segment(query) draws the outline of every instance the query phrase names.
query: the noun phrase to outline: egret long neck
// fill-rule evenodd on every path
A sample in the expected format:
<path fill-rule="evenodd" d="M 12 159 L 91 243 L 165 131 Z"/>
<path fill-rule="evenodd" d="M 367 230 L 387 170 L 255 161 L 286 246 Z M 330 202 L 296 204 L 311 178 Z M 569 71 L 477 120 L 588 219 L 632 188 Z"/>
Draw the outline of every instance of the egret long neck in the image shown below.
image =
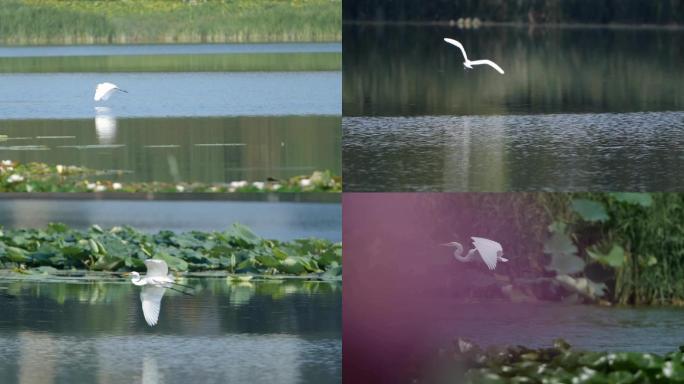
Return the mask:
<path fill-rule="evenodd" d="M 467 262 L 468 260 L 467 256 L 463 256 L 463 252 L 464 250 L 463 246 L 459 243 L 454 243 L 455 250 L 454 251 L 454 258 L 459 261 L 463 262 Z"/>

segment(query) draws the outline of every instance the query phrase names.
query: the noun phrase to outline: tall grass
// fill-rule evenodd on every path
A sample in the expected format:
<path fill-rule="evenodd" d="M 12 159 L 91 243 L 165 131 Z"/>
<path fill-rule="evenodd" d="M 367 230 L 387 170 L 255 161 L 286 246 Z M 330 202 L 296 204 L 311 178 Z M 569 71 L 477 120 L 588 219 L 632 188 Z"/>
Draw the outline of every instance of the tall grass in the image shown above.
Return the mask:
<path fill-rule="evenodd" d="M 337 0 L 290 0 L 286 1 L 266 0 L 249 1 L 245 0 L 222 1 L 138 0 L 81 1 L 33 0 L 11 0 L 0 2 L 0 42 L 14 44 L 47 44 L 97 43 L 250 42 L 299 41 L 339 41 L 341 37 L 341 2 Z"/>
<path fill-rule="evenodd" d="M 249 71 L 339 71 L 341 67 L 341 53 L 331 52 L 313 53 L 264 53 L 230 54 L 188 55 L 133 55 L 111 56 L 68 56 L 46 57 L 20 57 L 0 58 L 0 73 L 77 72 L 221 72 L 228 71 L 232 72 Z"/>
<path fill-rule="evenodd" d="M 638 198 L 645 198 L 652 202 L 647 205 L 625 201 L 621 194 L 603 193 L 576 193 L 574 194 L 547 194 L 543 197 L 544 205 L 548 207 L 553 219 L 568 222 L 571 236 L 579 247 L 579 256 L 591 262 L 587 251 L 592 248 L 606 248 L 613 245 L 618 245 L 625 249 L 624 257 L 619 266 L 614 267 L 614 276 L 612 293 L 614 301 L 625 304 L 684 304 L 684 194 L 676 193 L 659 193 L 632 195 Z M 608 219 L 597 221 L 586 221 L 571 209 L 571 201 L 578 198 L 599 202 L 604 208 Z"/>

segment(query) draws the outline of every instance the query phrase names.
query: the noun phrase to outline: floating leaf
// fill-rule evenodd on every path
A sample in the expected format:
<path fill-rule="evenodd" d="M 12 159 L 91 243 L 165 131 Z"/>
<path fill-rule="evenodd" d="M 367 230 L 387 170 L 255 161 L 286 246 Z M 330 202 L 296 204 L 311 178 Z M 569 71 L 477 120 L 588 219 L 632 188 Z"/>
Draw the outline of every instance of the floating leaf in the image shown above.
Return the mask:
<path fill-rule="evenodd" d="M 592 222 L 599 221 L 605 221 L 609 219 L 608 215 L 603 204 L 592 200 L 584 199 L 573 199 L 571 206 L 574 211 L 580 215 L 583 220 Z"/>
<path fill-rule="evenodd" d="M 596 248 L 586 249 L 589 256 L 596 260 L 600 262 L 611 266 L 612 267 L 617 268 L 622 266 L 625 260 L 625 252 L 623 248 L 617 244 L 613 244 L 613 245 L 609 252 L 603 253 Z"/>

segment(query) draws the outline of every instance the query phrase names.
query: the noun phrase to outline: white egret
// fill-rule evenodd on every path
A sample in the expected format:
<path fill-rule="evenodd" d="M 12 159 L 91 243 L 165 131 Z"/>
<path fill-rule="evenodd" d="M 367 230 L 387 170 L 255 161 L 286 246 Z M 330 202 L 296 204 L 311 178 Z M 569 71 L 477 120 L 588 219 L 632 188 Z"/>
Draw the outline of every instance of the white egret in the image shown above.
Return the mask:
<path fill-rule="evenodd" d="M 96 101 L 105 101 L 109 99 L 109 98 L 114 92 L 119 91 L 126 93 L 129 93 L 126 91 L 121 89 L 116 85 L 112 83 L 107 82 L 103 83 L 99 83 L 96 88 L 94 99 Z"/>
<path fill-rule="evenodd" d="M 491 60 L 477 60 L 473 61 L 469 60 L 466 54 L 465 50 L 463 46 L 460 42 L 450 38 L 444 38 L 444 41 L 457 47 L 461 50 L 464 58 L 464 67 L 471 69 L 475 65 L 488 65 L 492 67 L 501 74 L 504 74 L 504 70 Z"/>
<path fill-rule="evenodd" d="M 168 273 L 168 266 L 165 261 L 157 259 L 149 259 L 144 262 L 147 268 L 147 274 L 143 277 L 137 272 L 130 272 L 132 284 L 139 286 L 143 286 L 140 296 L 144 317 L 149 326 L 153 326 L 157 324 L 161 305 L 161 301 L 166 289 L 171 289 L 189 295 L 190 294 L 181 290 L 173 288 L 173 284 L 191 288 L 175 282 L 175 278 Z"/>
<path fill-rule="evenodd" d="M 445 246 L 455 247 L 454 256 L 455 259 L 461 262 L 471 262 L 477 259 L 476 254 L 479 254 L 481 258 L 490 270 L 494 270 L 498 261 L 504 262 L 508 262 L 508 259 L 504 258 L 501 244 L 495 241 L 484 238 L 476 237 L 472 237 L 474 249 L 471 249 L 464 257 L 463 254 L 464 248 L 459 242 L 453 242 L 442 244 Z"/>

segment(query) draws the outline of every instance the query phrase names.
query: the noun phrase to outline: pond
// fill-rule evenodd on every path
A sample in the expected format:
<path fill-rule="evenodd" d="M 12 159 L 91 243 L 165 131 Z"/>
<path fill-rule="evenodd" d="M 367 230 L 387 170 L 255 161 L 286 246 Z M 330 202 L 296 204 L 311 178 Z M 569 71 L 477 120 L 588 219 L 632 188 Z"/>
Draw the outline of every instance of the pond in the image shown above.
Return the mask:
<path fill-rule="evenodd" d="M 339 176 L 341 168 L 340 148 L 341 144 L 340 118 L 333 116 L 257 116 L 231 117 L 119 118 L 110 114 L 99 114 L 89 119 L 52 119 L 0 120 L 0 133 L 7 135 L 8 139 L 0 142 L 0 158 L 24 162 L 35 161 L 51 164 L 76 164 L 99 170 L 115 169 L 125 171 L 115 179 L 123 181 L 159 181 L 228 182 L 236 180 L 264 180 L 269 177 L 283 179 L 298 175 L 310 174 L 316 170 L 329 170 Z"/>
<path fill-rule="evenodd" d="M 499 301 L 464 302 L 438 294 L 428 298 L 404 297 L 400 301 L 392 300 L 393 306 L 387 304 L 361 315 L 363 303 L 354 305 L 360 309 L 345 307 L 345 339 L 345 355 L 356 356 L 355 351 L 361 354 L 348 363 L 350 367 L 371 365 L 378 367 L 375 378 L 390 378 L 396 382 L 401 379 L 405 382 L 416 366 L 427 364 L 440 348 L 450 349 L 455 338 L 466 338 L 483 347 L 491 346 L 522 345 L 529 347 L 550 347 L 555 339 L 562 338 L 568 341 L 575 350 L 619 352 L 623 351 L 646 352 L 663 354 L 677 350 L 684 339 L 683 308 L 613 308 L 552 303 L 515 303 Z M 351 377 L 356 377 L 364 370 L 352 368 Z M 371 362 L 367 360 L 368 356 L 383 356 Z M 373 341 L 369 342 L 369 334 L 373 334 Z"/>
<path fill-rule="evenodd" d="M 340 44 L 207 44 L 203 45 L 133 45 L 41 47 L 0 47 L 0 136 L 0 158 L 24 161 L 42 161 L 52 164 L 83 165 L 99 169 L 118 169 L 126 172 L 122 181 L 172 181 L 227 182 L 237 180 L 263 180 L 269 177 L 282 179 L 319 170 L 330 170 L 338 176 L 341 172 L 340 149 L 341 75 L 339 70 Z M 116 95 L 106 102 L 94 103 L 93 98 L 95 84 L 105 81 L 113 82 L 129 93 Z"/>
<path fill-rule="evenodd" d="M 684 31 L 664 29 L 540 28 L 492 27 L 470 30 L 436 26 L 365 26 L 351 25 L 344 28 L 345 40 L 343 114 L 345 191 L 395 190 L 468 191 L 553 190 L 681 190 L 683 159 L 675 153 L 684 141 L 684 90 L 679 86 L 684 80 L 678 65 L 684 58 L 680 42 Z M 448 35 L 462 41 L 471 58 L 491 58 L 507 71 L 503 76 L 487 67 L 464 71 L 460 51 L 441 40 Z"/>
<path fill-rule="evenodd" d="M 168 290 L 163 297 L 158 325 L 149 327 L 143 317 L 138 288 L 126 281 L 89 281 L 81 278 L 71 281 L 0 281 L 0 373 L 4 383 L 84 383 L 141 382 L 146 384 L 202 382 L 206 383 L 243 382 L 266 383 L 336 383 L 341 381 L 341 284 L 297 280 L 234 282 L 225 278 L 189 278 L 184 283 L 194 287 L 194 296 L 187 296 Z"/>
<path fill-rule="evenodd" d="M 95 224 L 105 228 L 124 225 L 128 225 L 142 231 L 155 233 L 161 230 L 169 230 L 183 232 L 195 230 L 204 231 L 219 231 L 227 229 L 236 221 L 248 227 L 261 237 L 285 241 L 312 237 L 326 239 L 337 242 L 341 241 L 342 211 L 340 203 L 310 203 L 254 201 L 199 201 L 195 200 L 143 201 L 115 200 L 2 199 L 0 203 L 0 224 L 6 228 L 44 228 L 51 222 L 60 222 L 76 229 L 85 229 Z"/>

